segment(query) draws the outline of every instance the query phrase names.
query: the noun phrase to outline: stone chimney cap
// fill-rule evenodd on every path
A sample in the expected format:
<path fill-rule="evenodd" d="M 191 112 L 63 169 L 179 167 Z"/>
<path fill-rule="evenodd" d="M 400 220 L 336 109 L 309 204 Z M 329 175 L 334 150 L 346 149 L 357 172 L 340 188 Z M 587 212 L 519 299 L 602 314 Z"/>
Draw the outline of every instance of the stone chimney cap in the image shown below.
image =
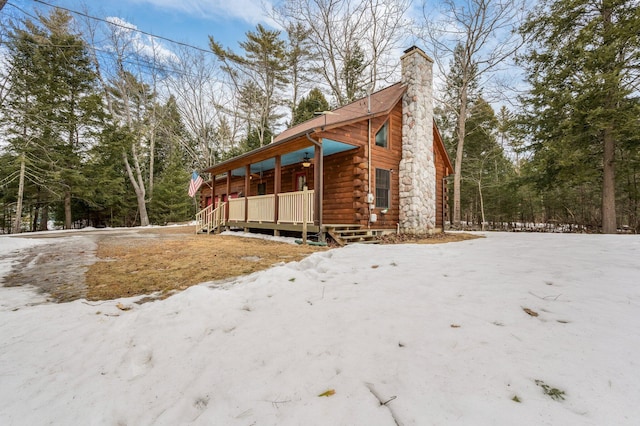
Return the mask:
<path fill-rule="evenodd" d="M 417 53 L 426 58 L 429 62 L 434 63 L 433 59 L 428 56 L 422 49 L 414 45 L 407 49 L 403 52 L 404 54 L 401 58 L 401 60 L 415 53 Z"/>

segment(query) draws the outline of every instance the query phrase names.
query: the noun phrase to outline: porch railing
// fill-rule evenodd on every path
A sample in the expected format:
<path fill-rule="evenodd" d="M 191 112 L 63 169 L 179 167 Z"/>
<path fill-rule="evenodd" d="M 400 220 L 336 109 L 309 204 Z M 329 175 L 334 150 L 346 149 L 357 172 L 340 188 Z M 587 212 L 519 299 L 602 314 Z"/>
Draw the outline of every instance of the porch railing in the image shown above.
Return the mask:
<path fill-rule="evenodd" d="M 230 199 L 226 202 L 220 202 L 215 210 L 211 204 L 196 214 L 196 232 L 205 232 L 209 233 L 231 222 L 245 222 L 245 216 L 247 222 L 274 223 L 276 215 L 276 197 L 273 193 L 268 195 L 256 196 L 242 198 Z M 314 190 L 301 191 L 278 194 L 278 223 L 299 225 L 303 223 L 303 215 L 306 209 L 306 221 L 309 225 L 314 223 L 314 209 L 315 203 Z M 228 202 L 228 219 L 225 221 L 225 211 Z M 248 206 L 247 214 L 245 215 L 246 206 Z"/>
<path fill-rule="evenodd" d="M 265 195 L 248 197 L 248 215 L 247 220 L 250 222 L 274 222 L 275 216 L 275 197 L 274 193 L 269 195 Z"/>
<path fill-rule="evenodd" d="M 242 198 L 229 199 L 229 216 L 228 220 L 231 221 L 243 222 L 245 219 L 245 200 L 246 199 Z"/>
<path fill-rule="evenodd" d="M 306 191 L 306 201 L 305 198 L 305 192 L 301 191 L 278 194 L 278 200 L 279 210 L 278 223 L 289 223 L 298 224 L 303 222 L 303 203 L 306 203 L 306 223 L 313 223 L 314 213 L 314 190 Z"/>
<path fill-rule="evenodd" d="M 226 203 L 218 203 L 218 206 L 214 210 L 213 205 L 210 205 L 196 214 L 196 233 L 203 232 L 211 233 L 221 226 L 224 226 L 225 222 L 225 218 L 224 211 Z"/>

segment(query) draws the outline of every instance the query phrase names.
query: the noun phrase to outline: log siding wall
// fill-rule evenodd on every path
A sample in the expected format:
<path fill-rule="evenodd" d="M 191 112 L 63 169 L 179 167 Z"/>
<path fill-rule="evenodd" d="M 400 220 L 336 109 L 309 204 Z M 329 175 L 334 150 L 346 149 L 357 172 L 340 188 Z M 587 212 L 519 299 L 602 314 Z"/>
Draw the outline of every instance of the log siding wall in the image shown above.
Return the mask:
<path fill-rule="evenodd" d="M 399 165 L 402 155 L 402 105 L 400 101 L 394 108 L 388 116 L 382 117 L 372 120 L 373 127 L 372 136 L 372 156 L 371 167 L 372 185 L 371 192 L 375 195 L 376 182 L 375 181 L 375 169 L 391 170 L 391 190 L 390 207 L 385 214 L 381 213 L 384 209 L 376 208 L 371 211 L 377 215 L 377 222 L 371 224 L 372 227 L 379 228 L 395 229 L 399 220 Z M 388 145 L 386 148 L 375 145 L 375 133 L 388 121 Z M 368 216 L 363 224 L 368 224 Z"/>

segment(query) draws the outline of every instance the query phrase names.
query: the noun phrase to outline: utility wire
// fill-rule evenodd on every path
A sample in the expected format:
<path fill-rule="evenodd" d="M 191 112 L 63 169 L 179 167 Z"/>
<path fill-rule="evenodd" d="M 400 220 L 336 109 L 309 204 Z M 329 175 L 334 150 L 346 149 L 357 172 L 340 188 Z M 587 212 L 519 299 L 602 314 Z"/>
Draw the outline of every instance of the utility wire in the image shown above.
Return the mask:
<path fill-rule="evenodd" d="M 60 9 L 74 14 L 105 23 L 116 26 L 152 37 L 170 42 L 179 45 L 197 50 L 205 53 L 214 54 L 211 50 L 202 48 L 182 42 L 177 41 L 169 38 L 153 34 L 149 32 L 114 22 L 71 9 L 62 6 L 54 5 L 42 0 L 33 0 L 34 2 L 54 8 Z M 9 2 L 11 6 L 18 7 Z"/>
<path fill-rule="evenodd" d="M 137 66 L 141 68 L 154 68 L 167 73 L 193 77 L 197 77 L 196 75 L 172 66 L 168 63 L 164 61 L 163 65 L 151 64 L 146 61 L 140 61 L 134 62 L 130 60 L 124 60 L 121 62 L 131 65 Z M 213 54 L 210 50 L 201 49 L 201 48 L 183 43 L 159 36 L 156 36 L 146 32 L 130 28 L 128 26 L 110 22 L 101 18 L 97 18 L 77 12 L 78 14 L 110 24 L 148 35 L 154 37 L 160 38 L 186 47 L 195 49 L 206 53 Z M 62 45 L 46 44 L 31 40 L 28 40 L 29 43 L 39 46 L 47 46 L 63 48 L 72 47 L 69 45 Z M 102 49 L 85 42 L 85 46 L 90 49 L 108 55 L 112 55 L 112 52 Z M 32 19 L 37 20 L 38 18 L 13 3 L 9 2 L 7 4 L 15 8 L 27 16 L 31 17 Z M 210 77 L 207 79 L 219 83 L 224 83 L 224 80 L 214 77 Z M 9 41 L 0 41 L 0 45 L 8 45 Z M 53 6 L 61 9 L 68 10 L 62 7 L 57 6 Z M 32 0 L 41 3 L 48 4 L 38 0 Z M 149 72 L 142 72 L 151 75 Z"/>

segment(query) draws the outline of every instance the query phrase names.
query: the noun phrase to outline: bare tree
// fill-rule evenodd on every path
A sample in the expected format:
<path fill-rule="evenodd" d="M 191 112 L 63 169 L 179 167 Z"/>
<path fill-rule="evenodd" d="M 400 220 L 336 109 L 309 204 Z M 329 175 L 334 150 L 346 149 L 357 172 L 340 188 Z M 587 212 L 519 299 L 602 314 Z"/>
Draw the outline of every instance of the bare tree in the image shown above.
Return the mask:
<path fill-rule="evenodd" d="M 273 18 L 286 24 L 296 23 L 308 29 L 310 33 L 310 49 L 315 59 L 315 70 L 325 82 L 338 105 L 343 105 L 353 100 L 348 94 L 350 87 L 354 82 L 353 66 L 357 67 L 356 93 L 360 94 L 375 89 L 376 85 L 395 77 L 396 66 L 397 60 L 390 61 L 389 57 L 400 44 L 402 32 L 397 30 L 408 22 L 405 16 L 411 4 L 410 0 L 284 0 L 281 5 L 273 10 Z M 360 52 L 364 53 L 361 60 L 358 56 Z"/>
<path fill-rule="evenodd" d="M 460 188 L 462 172 L 462 165 L 469 101 L 469 89 L 474 82 L 481 84 L 486 83 L 491 75 L 498 70 L 499 66 L 512 56 L 521 44 L 521 39 L 515 36 L 514 30 L 518 27 L 523 9 L 521 0 L 443 0 L 437 14 L 433 12 L 433 8 L 427 2 L 423 3 L 423 25 L 419 26 L 418 36 L 425 42 L 437 65 L 441 76 L 449 87 L 456 86 L 456 96 L 444 105 L 445 109 L 456 116 L 456 155 L 455 159 L 453 225 L 460 226 Z M 455 64 L 458 69 L 451 71 L 448 67 L 454 56 L 457 52 Z"/>
<path fill-rule="evenodd" d="M 223 113 L 221 105 L 233 105 L 232 100 L 228 98 L 229 93 L 217 72 L 219 66 L 211 61 L 211 55 L 205 56 L 204 52 L 196 51 L 185 47 L 178 50 L 176 59 L 172 64 L 173 74 L 166 82 L 168 90 L 176 99 L 176 104 L 186 130 L 190 136 L 190 140 L 179 140 L 181 145 L 191 159 L 191 163 L 197 168 L 205 168 L 214 164 L 222 151 L 231 148 L 225 145 L 227 141 L 218 137 L 217 130 Z M 237 126 L 230 126 L 232 133 L 237 132 Z"/>
<path fill-rule="evenodd" d="M 289 106 L 291 111 L 291 124 L 294 120 L 295 110 L 302 95 L 302 93 L 308 89 L 308 85 L 312 80 L 310 76 L 309 64 L 312 57 L 310 49 L 310 30 L 300 22 L 293 22 L 288 24 L 286 28 L 287 34 L 287 50 L 288 77 L 291 88 L 291 98 L 289 102 Z"/>
<path fill-rule="evenodd" d="M 152 38 L 145 40 L 137 39 L 124 22 L 114 22 L 106 27 L 108 46 L 111 56 L 110 68 L 102 66 L 100 81 L 103 85 L 107 104 L 112 119 L 130 133 L 129 146 L 121 148 L 121 157 L 131 184 L 135 192 L 142 226 L 150 225 L 146 205 L 151 201 L 154 181 L 155 139 L 159 127 L 157 99 L 161 66 L 167 55 L 163 48 Z"/>
<path fill-rule="evenodd" d="M 362 3 L 366 9 L 369 22 L 369 27 L 365 35 L 365 42 L 363 46 L 370 56 L 368 69 L 369 79 L 374 90 L 377 82 L 388 82 L 389 78 L 395 76 L 399 62 L 396 57 L 391 57 L 396 54 L 395 49 L 403 42 L 404 28 L 409 22 L 406 14 L 412 2 L 393 0 L 366 0 Z"/>

